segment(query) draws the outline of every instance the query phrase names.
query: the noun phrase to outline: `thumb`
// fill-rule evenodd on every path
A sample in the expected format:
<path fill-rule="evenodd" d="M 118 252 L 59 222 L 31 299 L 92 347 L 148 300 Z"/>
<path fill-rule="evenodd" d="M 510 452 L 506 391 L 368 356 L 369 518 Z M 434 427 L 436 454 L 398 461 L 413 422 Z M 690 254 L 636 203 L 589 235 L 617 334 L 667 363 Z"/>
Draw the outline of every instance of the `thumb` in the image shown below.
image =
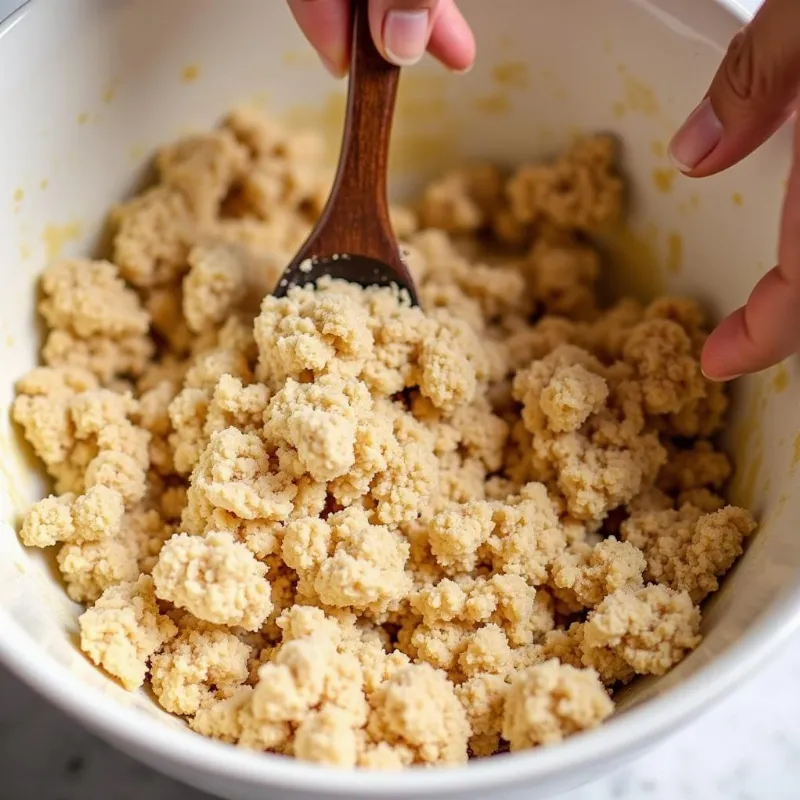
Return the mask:
<path fill-rule="evenodd" d="M 717 173 L 737 163 L 756 149 L 774 133 L 790 116 L 800 87 L 800 3 L 795 0 L 767 0 L 754 18 L 733 40 L 713 80 L 707 95 L 678 131 L 670 144 L 670 156 L 679 170 L 695 177 L 703 177 Z"/>

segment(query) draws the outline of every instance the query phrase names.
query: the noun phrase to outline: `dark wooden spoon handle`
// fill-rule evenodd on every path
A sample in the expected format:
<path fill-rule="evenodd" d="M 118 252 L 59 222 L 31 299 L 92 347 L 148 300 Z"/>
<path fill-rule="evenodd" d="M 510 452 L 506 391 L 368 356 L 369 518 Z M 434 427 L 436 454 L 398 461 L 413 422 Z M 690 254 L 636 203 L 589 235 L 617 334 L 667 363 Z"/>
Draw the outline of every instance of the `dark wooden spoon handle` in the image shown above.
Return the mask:
<path fill-rule="evenodd" d="M 383 262 L 397 272 L 401 285 L 410 279 L 398 248 L 389 217 L 387 190 L 388 154 L 400 69 L 386 61 L 378 51 L 371 37 L 368 15 L 368 0 L 353 0 L 353 38 L 345 126 L 338 167 L 331 194 L 315 228 L 297 256 L 294 263 L 309 258 L 324 258 L 342 254 L 366 256 Z"/>

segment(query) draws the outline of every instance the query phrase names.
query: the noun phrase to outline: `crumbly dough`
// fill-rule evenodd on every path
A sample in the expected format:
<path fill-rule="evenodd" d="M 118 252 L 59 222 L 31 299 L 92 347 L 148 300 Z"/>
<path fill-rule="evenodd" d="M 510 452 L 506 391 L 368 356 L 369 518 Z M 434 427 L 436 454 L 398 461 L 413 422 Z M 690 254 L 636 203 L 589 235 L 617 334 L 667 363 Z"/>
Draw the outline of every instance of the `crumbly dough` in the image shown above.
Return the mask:
<path fill-rule="evenodd" d="M 546 662 L 529 667 L 516 673 L 512 679 L 506 695 L 502 725 L 502 735 L 509 743 L 512 751 L 560 741 L 570 734 L 595 727 L 613 712 L 613 703 L 593 669 L 577 669 L 552 658 Z"/>
<path fill-rule="evenodd" d="M 228 533 L 212 531 L 203 536 L 194 536 L 183 533 L 174 535 L 162 548 L 152 574 L 158 597 L 190 612 L 198 619 L 212 623 L 257 631 L 272 611 L 271 588 L 265 577 L 268 568 L 256 559 L 249 549 Z"/>
<path fill-rule="evenodd" d="M 109 588 L 96 603 L 80 617 L 81 647 L 93 661 L 118 678 L 127 689 L 136 689 L 144 683 L 150 658 L 162 648 L 179 631 L 172 620 L 159 609 L 152 578 L 147 575 L 141 575 L 136 582 L 118 584 Z"/>
<path fill-rule="evenodd" d="M 392 219 L 418 286 L 423 308 L 412 307 L 401 292 L 325 281 L 276 300 L 269 292 L 323 206 L 330 179 L 316 135 L 288 132 L 251 109 L 239 109 L 217 130 L 179 140 L 156 154 L 157 184 L 111 212 L 113 244 L 109 260 L 65 260 L 49 266 L 42 278 L 39 308 L 47 329 L 42 364 L 19 381 L 12 415 L 53 479 L 53 493 L 30 508 L 19 534 L 25 546 L 53 548 L 70 597 L 89 606 L 79 619 L 82 650 L 129 690 L 147 684 L 163 708 L 185 719 L 194 731 L 232 744 L 344 768 L 397 769 L 413 765 L 455 765 L 500 751 L 547 745 L 603 722 L 614 710 L 614 691 L 640 674 L 663 674 L 699 644 L 700 604 L 733 565 L 756 526 L 748 511 L 726 505 L 723 493 L 734 466 L 714 444 L 728 409 L 724 389 L 703 379 L 698 357 L 708 331 L 702 309 L 689 298 L 662 297 L 645 306 L 630 298 L 602 308 L 597 290 L 602 260 L 586 236 L 621 219 L 625 193 L 612 138 L 587 137 L 550 162 L 525 165 L 511 174 L 485 163 L 453 171 L 428 186 L 417 206 L 392 208 Z"/>

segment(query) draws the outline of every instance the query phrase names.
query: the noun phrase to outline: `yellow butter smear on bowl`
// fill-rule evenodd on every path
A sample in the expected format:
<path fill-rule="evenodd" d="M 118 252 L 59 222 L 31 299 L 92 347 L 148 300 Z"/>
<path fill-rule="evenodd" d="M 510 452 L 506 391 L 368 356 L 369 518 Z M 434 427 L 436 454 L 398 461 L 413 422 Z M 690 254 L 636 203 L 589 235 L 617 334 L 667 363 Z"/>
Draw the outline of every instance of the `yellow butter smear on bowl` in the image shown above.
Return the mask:
<path fill-rule="evenodd" d="M 472 757 L 548 744 L 598 724 L 614 711 L 613 691 L 639 674 L 663 674 L 699 644 L 700 604 L 734 563 L 755 524 L 749 514 L 722 499 L 732 464 L 711 442 L 726 423 L 724 389 L 703 379 L 697 359 L 708 330 L 703 312 L 691 299 L 662 297 L 646 306 L 626 299 L 601 310 L 595 290 L 601 263 L 586 235 L 620 220 L 623 191 L 610 138 L 587 137 L 552 162 L 526 165 L 508 175 L 486 163 L 451 172 L 429 186 L 416 206 L 394 208 L 394 222 L 419 288 L 422 310 L 394 291 L 329 282 L 275 300 L 268 292 L 321 209 L 331 177 L 320 165 L 324 147 L 314 134 L 289 132 L 250 110 L 238 110 L 218 130 L 181 140 L 158 152 L 158 184 L 112 211 L 113 250 L 108 261 L 68 260 L 53 264 L 42 277 L 40 311 L 49 330 L 39 367 L 19 381 L 13 415 L 54 480 L 56 493 L 30 508 L 19 535 L 28 546 L 55 547 L 68 594 L 89 609 L 80 618 L 81 646 L 92 660 L 132 690 L 148 683 L 160 704 L 202 734 L 247 747 L 345 767 L 391 769 L 416 764 L 452 765 Z"/>

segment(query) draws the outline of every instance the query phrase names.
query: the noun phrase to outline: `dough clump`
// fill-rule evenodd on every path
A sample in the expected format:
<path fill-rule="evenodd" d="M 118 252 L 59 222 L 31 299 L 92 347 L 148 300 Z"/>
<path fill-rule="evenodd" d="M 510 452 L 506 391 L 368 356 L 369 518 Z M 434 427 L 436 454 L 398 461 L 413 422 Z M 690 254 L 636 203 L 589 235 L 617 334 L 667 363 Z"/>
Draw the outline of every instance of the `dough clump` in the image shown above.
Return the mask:
<path fill-rule="evenodd" d="M 79 621 L 81 647 L 93 661 L 131 690 L 147 684 L 160 704 L 199 733 L 241 746 L 344 768 L 397 769 L 413 765 L 459 765 L 472 757 L 551 744 L 599 724 L 614 711 L 613 691 L 640 674 L 663 674 L 699 645 L 700 602 L 715 591 L 756 527 L 750 513 L 723 500 L 733 465 L 712 443 L 725 424 L 725 390 L 703 378 L 698 357 L 708 329 L 701 308 L 689 298 L 661 297 L 646 306 L 628 298 L 602 308 L 596 289 L 601 261 L 586 236 L 621 219 L 624 189 L 610 138 L 587 137 L 551 162 L 524 165 L 509 175 L 489 163 L 452 171 L 428 187 L 417 205 L 392 209 L 393 220 L 419 289 L 421 309 L 396 289 L 368 289 L 328 280 L 276 300 L 269 292 L 322 208 L 331 179 L 316 135 L 289 132 L 250 109 L 239 109 L 217 130 L 180 140 L 157 153 L 157 184 L 112 212 L 113 246 L 108 261 L 68 260 L 51 265 L 42 276 L 40 311 L 47 328 L 42 365 L 19 380 L 13 416 L 54 481 L 54 493 L 31 507 L 19 532 L 25 546 L 53 548 L 70 597 L 87 606 Z"/>

